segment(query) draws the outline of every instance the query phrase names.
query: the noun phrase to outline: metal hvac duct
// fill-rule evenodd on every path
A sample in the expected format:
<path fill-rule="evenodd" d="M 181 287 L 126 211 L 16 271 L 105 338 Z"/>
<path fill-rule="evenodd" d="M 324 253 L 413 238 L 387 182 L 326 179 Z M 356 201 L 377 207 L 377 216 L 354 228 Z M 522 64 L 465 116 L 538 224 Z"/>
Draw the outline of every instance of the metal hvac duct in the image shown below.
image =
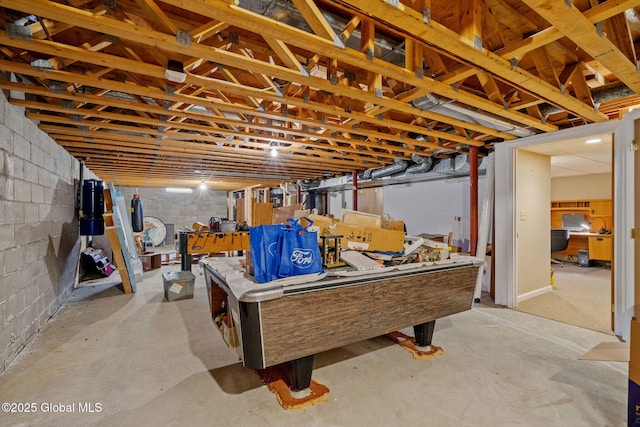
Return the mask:
<path fill-rule="evenodd" d="M 450 158 L 441 159 L 432 171 L 446 174 L 457 173 L 462 173 L 466 170 L 469 170 L 469 160 L 468 155 L 464 154 L 458 154 L 456 157 Z"/>
<path fill-rule="evenodd" d="M 565 110 L 551 104 L 547 103 L 543 103 L 539 105 L 540 114 L 545 118 L 551 115 L 560 113 L 565 111 Z"/>
<path fill-rule="evenodd" d="M 594 105 L 597 108 L 601 103 L 635 95 L 635 92 L 623 83 L 617 83 L 591 89 L 591 94 Z M 539 105 L 540 114 L 545 118 L 551 115 L 564 112 L 565 110 L 549 103 L 543 103 Z"/>
<path fill-rule="evenodd" d="M 454 100 L 445 98 L 435 94 L 430 93 L 410 102 L 413 106 L 422 110 L 428 110 L 437 111 L 442 114 L 451 117 L 485 126 L 520 137 L 530 136 L 536 134 L 534 130 L 499 116 L 477 109 L 470 108 L 462 105 Z"/>
<path fill-rule="evenodd" d="M 432 163 L 420 163 L 409 166 L 406 170 L 406 174 L 414 174 L 425 173 L 430 171 L 432 166 Z"/>
<path fill-rule="evenodd" d="M 434 161 L 433 157 L 421 156 L 415 153 L 411 155 L 411 159 L 415 164 L 410 166 L 406 169 L 406 173 L 409 174 L 425 173 L 431 170 L 434 165 Z"/>
<path fill-rule="evenodd" d="M 598 105 L 598 104 L 609 101 L 634 95 L 636 93 L 623 83 L 618 83 L 616 84 L 610 85 L 594 88 L 591 92 L 594 104 Z"/>
<path fill-rule="evenodd" d="M 408 162 L 405 160 L 396 158 L 393 165 L 386 166 L 381 168 L 372 170 L 370 178 L 373 179 L 377 179 L 382 177 L 400 172 L 406 170 L 408 166 Z"/>

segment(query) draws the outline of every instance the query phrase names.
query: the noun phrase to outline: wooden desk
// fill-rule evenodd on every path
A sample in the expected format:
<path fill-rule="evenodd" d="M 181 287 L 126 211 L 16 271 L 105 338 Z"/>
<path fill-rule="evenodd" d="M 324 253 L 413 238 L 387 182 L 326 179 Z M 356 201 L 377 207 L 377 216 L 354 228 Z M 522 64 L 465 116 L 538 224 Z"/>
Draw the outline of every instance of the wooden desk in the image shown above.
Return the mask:
<path fill-rule="evenodd" d="M 612 261 L 613 247 L 613 236 L 610 234 L 599 234 L 591 233 L 588 238 L 589 258 L 590 259 L 605 261 Z"/>
<path fill-rule="evenodd" d="M 559 254 L 569 256 L 578 256 L 578 250 L 588 250 L 589 254 L 589 259 L 604 261 L 612 261 L 613 235 L 611 234 L 588 233 L 576 232 L 571 232 L 570 235 L 569 244 L 566 250 L 558 252 L 556 253 Z"/>

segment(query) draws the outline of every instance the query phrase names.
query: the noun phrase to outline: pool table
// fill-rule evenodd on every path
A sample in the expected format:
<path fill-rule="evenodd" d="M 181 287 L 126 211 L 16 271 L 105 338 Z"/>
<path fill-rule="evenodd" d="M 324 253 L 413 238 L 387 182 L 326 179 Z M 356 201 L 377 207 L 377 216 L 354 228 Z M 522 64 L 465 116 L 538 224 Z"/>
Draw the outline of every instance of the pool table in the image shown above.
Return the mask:
<path fill-rule="evenodd" d="M 426 346 L 431 344 L 436 319 L 470 309 L 472 305 L 477 277 L 481 260 L 471 257 L 460 257 L 455 260 L 450 260 L 387 268 L 372 272 L 340 272 L 309 277 L 302 276 L 261 284 L 255 282 L 245 272 L 239 257 L 202 260 L 212 319 L 226 313 L 229 324 L 236 330 L 239 343 L 237 349 L 245 367 L 259 369 L 287 362 L 289 369 L 289 386 L 294 390 L 302 390 L 310 385 L 314 354 L 413 326 L 417 345 Z"/>

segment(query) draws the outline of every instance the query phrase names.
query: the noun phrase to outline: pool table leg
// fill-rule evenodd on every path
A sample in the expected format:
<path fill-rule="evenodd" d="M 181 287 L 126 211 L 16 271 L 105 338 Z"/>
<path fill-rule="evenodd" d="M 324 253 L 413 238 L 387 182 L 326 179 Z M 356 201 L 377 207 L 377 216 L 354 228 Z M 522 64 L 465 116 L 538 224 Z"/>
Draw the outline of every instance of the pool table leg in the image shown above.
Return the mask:
<path fill-rule="evenodd" d="M 314 359 L 314 355 L 310 355 L 304 357 L 292 360 L 288 362 L 289 380 L 289 386 L 295 391 L 303 390 L 310 387 Z"/>
<path fill-rule="evenodd" d="M 435 320 L 433 320 L 428 322 L 414 326 L 414 333 L 417 346 L 424 347 L 431 345 L 434 330 L 435 326 Z"/>

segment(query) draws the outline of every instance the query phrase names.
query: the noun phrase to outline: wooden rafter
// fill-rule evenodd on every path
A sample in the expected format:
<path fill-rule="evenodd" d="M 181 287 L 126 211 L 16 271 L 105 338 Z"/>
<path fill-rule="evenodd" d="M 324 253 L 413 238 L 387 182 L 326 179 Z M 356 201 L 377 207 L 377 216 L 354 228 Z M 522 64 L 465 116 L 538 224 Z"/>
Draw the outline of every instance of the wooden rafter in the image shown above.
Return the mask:
<path fill-rule="evenodd" d="M 586 16 L 574 7 L 568 7 L 566 2 L 562 0 L 523 0 L 526 4 L 542 16 L 564 35 L 573 41 L 582 49 L 618 76 L 621 81 L 634 91 L 640 92 L 640 76 L 634 63 L 612 42 L 598 33 L 596 28 Z"/>
<path fill-rule="evenodd" d="M 329 40 L 335 42 L 341 41 L 327 21 L 320 10 L 312 0 L 292 0 L 300 12 L 314 32 L 318 36 Z"/>
<path fill-rule="evenodd" d="M 471 63 L 493 74 L 512 82 L 525 89 L 588 120 L 597 122 L 606 120 L 607 116 L 596 112 L 588 106 L 574 98 L 560 93 L 559 89 L 540 81 L 529 73 L 519 68 L 514 68 L 511 63 L 490 52 L 476 49 L 462 41 L 450 30 L 434 22 L 429 25 L 425 24 L 421 15 L 414 11 L 399 4 L 397 8 L 381 0 L 339 0 L 343 3 L 355 8 L 397 28 L 401 28 L 409 34 L 417 34 L 423 42 L 439 46 L 439 47 L 455 54 Z"/>
<path fill-rule="evenodd" d="M 115 3 L 75 0 L 0 0 L 0 18 L 26 26 L 24 30 L 6 25 L 0 31 L 0 71 L 18 77 L 0 81 L 0 89 L 28 94 L 27 99 L 10 98 L 11 102 L 27 109 L 26 115 L 75 156 L 85 159 L 91 170 L 118 183 L 200 182 L 193 169 L 218 169 L 221 188 L 252 184 L 261 175 L 271 175 L 270 180 L 311 179 L 384 166 L 399 158 L 411 161 L 413 155 L 450 156 L 471 146 L 489 149 L 495 144 L 526 135 L 608 119 L 640 95 L 627 96 L 640 88 L 635 67 L 635 46 L 640 42 L 640 33 L 627 23 L 624 10 L 640 5 L 640 0 L 605 1 L 573 0 L 571 8 L 562 0 L 473 0 L 461 3 L 442 0 L 293 0 L 282 14 L 278 4 L 221 0 L 119 0 Z M 591 92 L 623 85 L 624 98 L 603 102 Z M 265 151 L 272 143 L 280 146 L 281 158 L 276 161 Z"/>

